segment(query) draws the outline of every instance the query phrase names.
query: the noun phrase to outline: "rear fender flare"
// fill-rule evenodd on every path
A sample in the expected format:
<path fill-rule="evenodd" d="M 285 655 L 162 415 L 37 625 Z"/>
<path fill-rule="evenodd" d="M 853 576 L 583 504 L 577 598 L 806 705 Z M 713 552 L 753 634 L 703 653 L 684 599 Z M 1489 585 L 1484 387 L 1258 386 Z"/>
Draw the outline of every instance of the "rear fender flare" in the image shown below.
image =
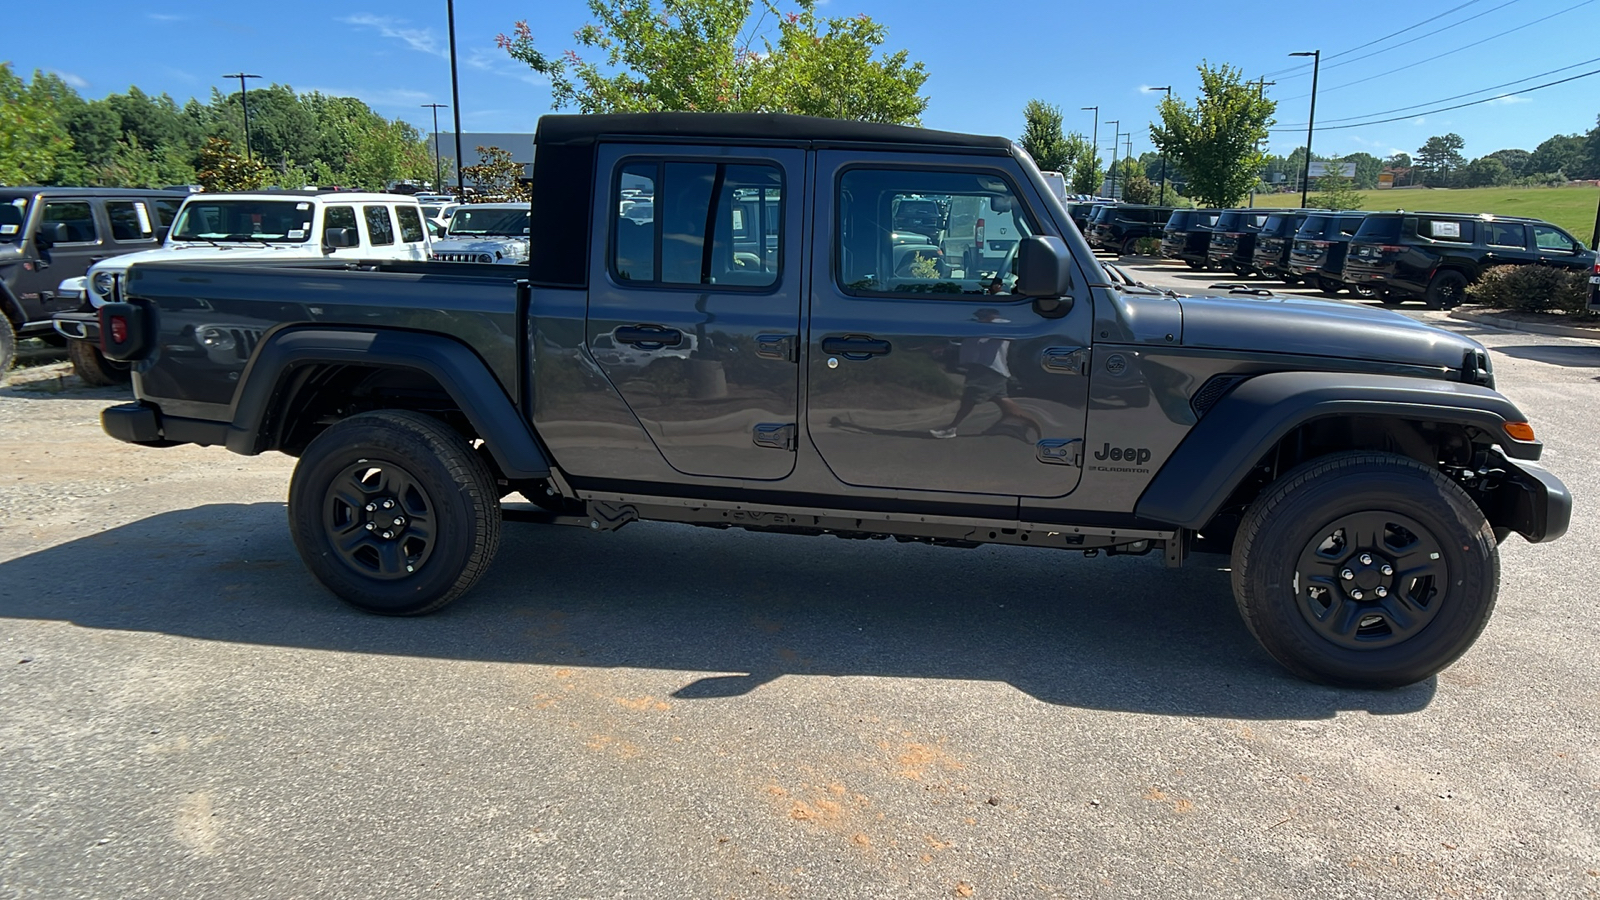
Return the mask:
<path fill-rule="evenodd" d="M 1538 460 L 1543 446 L 1538 442 L 1513 440 L 1504 430 L 1505 423 L 1527 421 L 1518 408 L 1505 397 L 1486 387 L 1415 377 L 1315 372 L 1284 372 L 1254 376 L 1236 387 L 1205 414 L 1162 466 L 1134 506 L 1138 517 L 1198 530 L 1208 523 L 1263 456 L 1292 430 L 1314 420 L 1337 417 L 1391 417 L 1414 422 L 1441 422 L 1473 426 L 1492 437 L 1508 459 Z"/>
<path fill-rule="evenodd" d="M 439 335 L 383 329 L 290 328 L 276 331 L 263 342 L 241 375 L 241 386 L 236 395 L 226 444 L 229 450 L 249 456 L 263 451 L 267 436 L 262 429 L 279 404 L 296 368 L 307 365 L 328 364 L 416 370 L 433 378 L 446 391 L 471 424 L 504 475 L 511 480 L 541 479 L 551 475 L 548 458 L 517 408 L 481 358 L 459 340 Z"/>

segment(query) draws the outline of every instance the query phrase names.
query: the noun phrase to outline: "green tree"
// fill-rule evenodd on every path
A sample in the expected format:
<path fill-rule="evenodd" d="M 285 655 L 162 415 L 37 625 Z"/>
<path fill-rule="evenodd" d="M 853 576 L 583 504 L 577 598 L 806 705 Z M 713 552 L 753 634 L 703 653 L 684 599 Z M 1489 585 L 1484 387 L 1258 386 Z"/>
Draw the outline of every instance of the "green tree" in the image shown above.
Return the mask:
<path fill-rule="evenodd" d="M 1357 190 L 1369 190 L 1376 189 L 1384 164 L 1382 160 L 1373 154 L 1362 152 L 1356 152 L 1343 157 L 1340 162 L 1352 162 L 1356 164 L 1355 174 L 1351 186 Z"/>
<path fill-rule="evenodd" d="M 61 169 L 63 163 L 72 158 L 71 139 L 54 107 L 48 100 L 33 93 L 20 77 L 13 73 L 8 63 L 0 63 L 0 184 L 34 184 L 50 182 Z"/>
<path fill-rule="evenodd" d="M 1507 166 L 1498 157 L 1486 156 L 1473 161 L 1462 170 L 1462 180 L 1466 187 L 1479 187 L 1500 186 L 1512 183 L 1513 176 Z"/>
<path fill-rule="evenodd" d="M 1487 158 L 1498 159 L 1507 169 L 1513 178 L 1519 178 L 1529 173 L 1529 165 L 1532 155 L 1529 151 L 1518 149 L 1505 149 L 1489 154 Z"/>
<path fill-rule="evenodd" d="M 1225 64 L 1214 68 L 1203 62 L 1199 67 L 1202 93 L 1192 108 L 1177 97 L 1167 96 L 1160 104 L 1161 123 L 1151 125 L 1150 132 L 1154 144 L 1176 162 L 1188 176 L 1188 194 L 1206 205 L 1233 206 L 1257 183 L 1259 171 L 1265 158 L 1259 148 L 1273 119 L 1276 103 L 1263 97 L 1243 81 L 1242 72 Z"/>
<path fill-rule="evenodd" d="M 1538 145 L 1531 155 L 1527 169 L 1527 174 L 1552 174 L 1561 173 L 1568 177 L 1573 177 L 1583 166 L 1586 148 L 1584 138 L 1575 134 L 1570 135 L 1555 135 Z"/>
<path fill-rule="evenodd" d="M 247 158 L 233 149 L 233 144 L 224 137 L 210 137 L 200 152 L 196 175 L 197 181 L 206 191 L 247 191 L 260 189 L 269 183 L 270 171 L 257 159 Z"/>
<path fill-rule="evenodd" d="M 1316 176 L 1318 192 L 1308 197 L 1308 207 L 1333 210 L 1359 209 L 1364 204 L 1364 196 L 1354 188 L 1354 178 L 1345 176 L 1339 161 L 1330 161 L 1323 175 Z"/>
<path fill-rule="evenodd" d="M 780 15 L 771 0 L 762 0 L 762 17 L 777 16 L 778 40 L 763 39 L 764 51 L 751 51 L 752 38 L 740 36 L 761 26 L 750 21 L 755 0 L 610 0 L 588 0 L 595 21 L 576 32 L 578 45 L 598 51 L 596 59 L 587 59 L 570 49 L 557 59 L 539 51 L 527 21 L 517 21 L 512 35 L 499 34 L 496 42 L 508 55 L 550 78 L 555 108 L 573 106 L 583 113 L 681 111 L 777 112 L 903 124 L 916 124 L 928 101 L 918 93 L 928 77 L 922 62 L 911 63 L 905 50 L 879 56 L 887 31 L 868 17 L 818 19 L 814 0 L 799 0 L 800 12 Z"/>
<path fill-rule="evenodd" d="M 1465 147 L 1464 140 L 1454 132 L 1445 135 L 1430 137 L 1416 153 L 1416 166 L 1425 172 L 1425 183 L 1431 186 L 1449 186 L 1457 174 L 1467 163 L 1460 151 Z"/>
<path fill-rule="evenodd" d="M 1063 115 L 1060 107 L 1036 99 L 1028 101 L 1024 111 L 1025 127 L 1018 143 L 1027 151 L 1041 170 L 1066 172 L 1070 170 L 1072 161 L 1063 130 Z"/>
<path fill-rule="evenodd" d="M 463 167 L 462 172 L 463 179 L 477 188 L 477 193 L 468 198 L 468 202 L 479 203 L 525 201 L 531 199 L 528 189 L 520 180 L 523 174 L 523 167 L 515 162 L 511 152 L 493 146 L 487 147 L 479 146 L 480 163 Z"/>
<path fill-rule="evenodd" d="M 1067 155 L 1071 161 L 1070 168 L 1061 170 L 1068 178 L 1070 192 L 1080 194 L 1096 194 L 1099 190 L 1103 161 L 1092 145 L 1088 137 L 1076 132 L 1070 132 L 1065 139 Z"/>

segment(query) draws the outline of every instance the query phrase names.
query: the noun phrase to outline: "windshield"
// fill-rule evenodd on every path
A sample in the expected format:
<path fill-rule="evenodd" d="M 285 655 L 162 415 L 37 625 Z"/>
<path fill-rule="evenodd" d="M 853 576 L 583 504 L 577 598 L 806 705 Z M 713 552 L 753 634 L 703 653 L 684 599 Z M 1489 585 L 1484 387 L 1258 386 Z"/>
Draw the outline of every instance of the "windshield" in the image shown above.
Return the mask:
<path fill-rule="evenodd" d="M 6 198 L 0 196 L 0 243 L 13 243 L 21 240 L 27 215 L 28 199 L 24 197 Z"/>
<path fill-rule="evenodd" d="M 451 218 L 447 234 L 451 236 L 473 236 L 486 235 L 525 237 L 529 232 L 530 222 L 530 210 L 526 208 L 511 209 L 463 207 L 457 210 Z"/>
<path fill-rule="evenodd" d="M 246 241 L 301 243 L 309 239 L 312 233 L 313 206 L 310 202 L 287 200 L 216 200 L 188 201 L 181 210 L 171 233 L 171 239 L 175 241 L 241 242 Z"/>

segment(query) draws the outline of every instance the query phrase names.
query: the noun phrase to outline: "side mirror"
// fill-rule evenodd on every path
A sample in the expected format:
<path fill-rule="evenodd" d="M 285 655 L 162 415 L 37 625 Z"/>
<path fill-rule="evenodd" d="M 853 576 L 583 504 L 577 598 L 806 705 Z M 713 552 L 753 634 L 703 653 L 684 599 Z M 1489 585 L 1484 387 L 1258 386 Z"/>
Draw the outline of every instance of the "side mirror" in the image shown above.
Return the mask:
<path fill-rule="evenodd" d="M 324 248 L 330 250 L 354 247 L 359 245 L 359 235 L 356 229 L 345 227 L 334 227 L 324 229 L 323 242 Z"/>
<path fill-rule="evenodd" d="M 1013 288 L 1014 293 L 1035 298 L 1055 299 L 1069 293 L 1072 286 L 1071 270 L 1073 261 L 1070 251 L 1061 239 L 1053 236 L 1035 235 L 1020 239 L 1015 262 L 1017 279 Z"/>
<path fill-rule="evenodd" d="M 64 243 L 70 241 L 70 232 L 66 223 L 42 223 L 36 232 L 35 241 L 37 246 L 46 247 L 58 243 Z"/>

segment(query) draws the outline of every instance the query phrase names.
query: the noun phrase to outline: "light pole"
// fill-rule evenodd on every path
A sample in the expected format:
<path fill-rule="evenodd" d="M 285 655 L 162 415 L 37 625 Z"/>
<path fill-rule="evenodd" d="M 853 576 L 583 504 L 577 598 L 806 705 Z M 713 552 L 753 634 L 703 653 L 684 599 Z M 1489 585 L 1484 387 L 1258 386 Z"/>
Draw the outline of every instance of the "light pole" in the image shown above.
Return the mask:
<path fill-rule="evenodd" d="M 1108 124 L 1113 125 L 1113 160 L 1110 168 L 1109 187 L 1109 192 L 1111 200 L 1116 200 L 1116 167 L 1118 147 L 1120 120 L 1108 120 Z"/>
<path fill-rule="evenodd" d="M 442 165 L 439 148 L 439 136 L 437 114 L 438 108 L 449 108 L 448 105 L 433 103 L 420 105 L 424 108 L 430 108 L 433 112 L 434 138 L 436 162 L 436 171 L 435 192 L 442 192 Z"/>
<path fill-rule="evenodd" d="M 1079 109 L 1086 111 L 1093 110 L 1094 114 L 1094 122 L 1091 143 L 1092 152 L 1091 157 L 1097 157 L 1099 152 L 1098 141 L 1098 114 L 1101 107 L 1097 106 L 1087 106 Z M 1098 191 L 1098 184 L 1095 187 L 1096 194 Z"/>
<path fill-rule="evenodd" d="M 1320 49 L 1315 51 L 1290 53 L 1289 56 L 1298 57 L 1312 56 L 1314 60 L 1313 80 L 1311 93 L 1306 152 L 1302 177 L 1302 199 L 1301 208 L 1305 208 L 1307 202 L 1309 171 L 1312 148 L 1312 139 L 1314 128 L 1315 102 L 1316 98 L 1318 75 L 1320 67 Z"/>
<path fill-rule="evenodd" d="M 455 147 L 458 191 L 456 200 L 465 201 L 464 185 L 464 177 L 462 173 L 462 154 L 459 88 L 457 65 L 456 38 L 454 23 L 453 0 L 447 0 L 447 10 L 449 34 L 450 65 L 451 71 Z"/>
<path fill-rule="evenodd" d="M 1163 148 L 1161 156 L 1160 189 L 1160 198 L 1158 205 L 1164 206 L 1167 163 L 1165 153 Z M 1162 91 L 1166 93 L 1167 100 L 1171 98 L 1172 86 L 1165 86 L 1163 87 L 1150 87 L 1145 89 L 1148 91 Z"/>
<path fill-rule="evenodd" d="M 230 78 L 238 78 L 241 86 L 241 102 L 244 124 L 244 133 L 246 154 L 247 160 L 251 158 L 251 145 L 248 118 L 246 79 L 261 79 L 260 75 L 241 72 L 237 73 L 227 74 L 221 77 Z"/>

